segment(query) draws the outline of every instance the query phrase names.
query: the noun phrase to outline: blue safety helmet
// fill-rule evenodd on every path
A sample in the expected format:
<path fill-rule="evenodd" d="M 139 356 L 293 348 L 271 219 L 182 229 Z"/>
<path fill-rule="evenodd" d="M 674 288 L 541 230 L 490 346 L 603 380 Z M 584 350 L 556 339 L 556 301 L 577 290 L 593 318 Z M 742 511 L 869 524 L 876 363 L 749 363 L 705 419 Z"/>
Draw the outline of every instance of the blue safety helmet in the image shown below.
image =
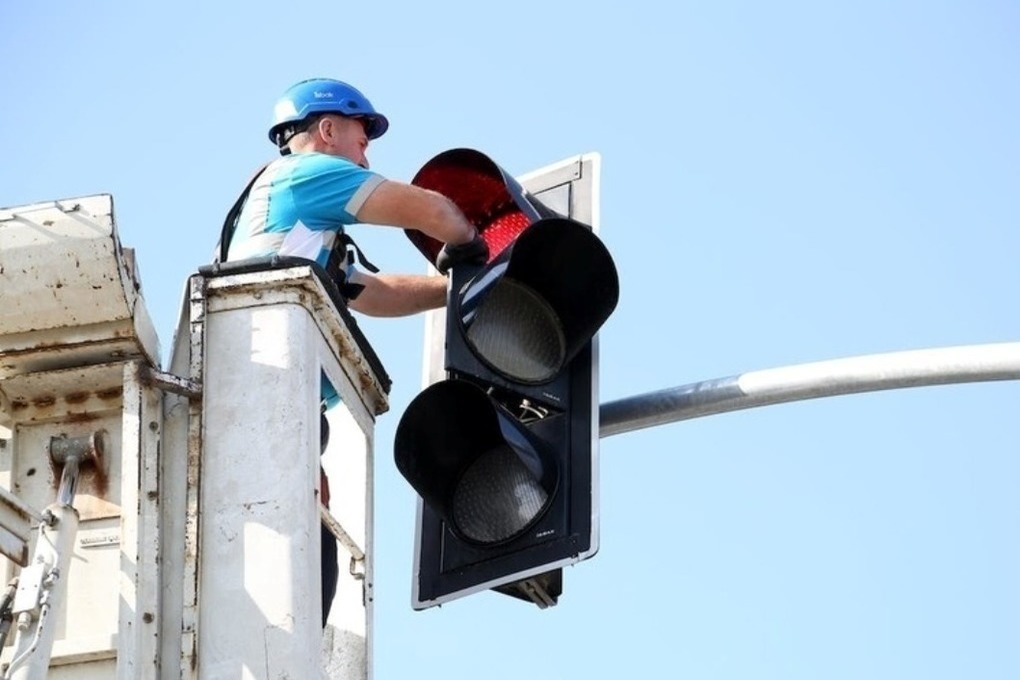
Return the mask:
<path fill-rule="evenodd" d="M 335 79 L 318 78 L 301 81 L 290 87 L 275 104 L 273 114 L 273 124 L 269 131 L 269 138 L 273 143 L 282 148 L 296 132 L 301 131 L 299 123 L 313 114 L 334 113 L 346 116 L 367 119 L 366 132 L 369 139 L 376 139 L 385 133 L 389 125 L 387 118 L 376 111 L 369 100 L 359 90 L 348 84 Z"/>

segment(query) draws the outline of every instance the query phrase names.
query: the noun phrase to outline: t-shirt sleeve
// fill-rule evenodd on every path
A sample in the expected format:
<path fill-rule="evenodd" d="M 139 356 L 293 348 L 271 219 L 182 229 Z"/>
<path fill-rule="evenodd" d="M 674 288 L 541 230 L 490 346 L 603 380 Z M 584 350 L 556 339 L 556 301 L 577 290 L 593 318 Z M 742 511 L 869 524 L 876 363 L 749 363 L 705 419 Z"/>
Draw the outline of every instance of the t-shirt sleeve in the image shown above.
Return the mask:
<path fill-rule="evenodd" d="M 348 225 L 358 222 L 356 215 L 369 196 L 384 180 L 382 176 L 361 167 L 345 159 L 321 154 L 314 154 L 302 163 L 295 173 L 292 186 L 294 205 L 301 206 L 299 219 L 309 228 L 317 230 L 333 228 L 338 221 Z"/>

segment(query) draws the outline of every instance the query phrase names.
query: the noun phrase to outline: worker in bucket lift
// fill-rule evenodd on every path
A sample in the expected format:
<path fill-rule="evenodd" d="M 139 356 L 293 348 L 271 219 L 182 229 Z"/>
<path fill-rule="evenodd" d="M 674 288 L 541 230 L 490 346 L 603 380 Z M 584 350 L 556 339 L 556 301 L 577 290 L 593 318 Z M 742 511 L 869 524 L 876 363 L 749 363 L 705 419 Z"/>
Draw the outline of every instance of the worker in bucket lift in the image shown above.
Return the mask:
<path fill-rule="evenodd" d="M 352 310 L 372 316 L 404 316 L 443 306 L 446 300 L 446 278 L 406 274 L 383 274 L 366 261 L 345 230 L 359 223 L 416 229 L 446 244 L 434 264 L 443 273 L 458 262 L 484 263 L 489 253 L 485 242 L 453 202 L 438 193 L 386 178 L 370 170 L 366 152 L 370 142 L 386 133 L 389 122 L 358 89 L 338 80 L 321 78 L 301 81 L 286 90 L 275 106 L 269 136 L 282 156 L 264 166 L 253 177 L 227 216 L 220 242 L 219 260 L 238 260 L 277 254 L 315 260 L 333 277 Z M 338 579 L 337 546 L 334 536 L 322 527 L 322 623 L 325 627 Z M 340 401 L 335 389 L 323 380 L 323 411 Z M 328 482 L 323 473 L 321 498 L 328 508 Z M 323 452 L 328 438 L 328 422 L 322 416 Z"/>

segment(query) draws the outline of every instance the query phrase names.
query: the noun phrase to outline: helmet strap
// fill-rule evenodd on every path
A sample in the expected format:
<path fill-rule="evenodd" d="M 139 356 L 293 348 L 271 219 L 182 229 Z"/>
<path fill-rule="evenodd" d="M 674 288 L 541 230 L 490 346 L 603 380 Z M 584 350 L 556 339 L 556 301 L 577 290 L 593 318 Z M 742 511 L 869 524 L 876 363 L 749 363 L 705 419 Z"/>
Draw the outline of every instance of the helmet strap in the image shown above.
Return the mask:
<path fill-rule="evenodd" d="M 276 143 L 280 150 L 281 155 L 287 155 L 290 153 L 289 142 L 298 132 L 297 127 L 292 125 L 284 128 L 276 134 Z"/>
<path fill-rule="evenodd" d="M 314 113 L 301 120 L 296 122 L 281 129 L 276 135 L 276 142 L 282 156 L 289 155 L 291 151 L 288 146 L 291 139 L 296 135 L 306 131 L 318 122 L 325 114 L 319 113 Z"/>

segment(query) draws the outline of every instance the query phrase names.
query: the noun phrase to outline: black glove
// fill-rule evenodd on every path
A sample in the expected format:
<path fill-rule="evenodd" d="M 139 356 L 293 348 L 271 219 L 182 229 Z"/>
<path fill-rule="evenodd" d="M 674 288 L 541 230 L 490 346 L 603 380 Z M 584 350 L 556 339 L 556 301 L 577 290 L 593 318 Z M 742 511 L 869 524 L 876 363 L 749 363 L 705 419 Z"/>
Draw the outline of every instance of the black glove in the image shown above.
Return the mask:
<path fill-rule="evenodd" d="M 476 233 L 474 239 L 467 243 L 454 245 L 450 244 L 444 245 L 437 256 L 435 266 L 441 273 L 446 274 L 453 266 L 463 263 L 482 265 L 487 262 L 489 252 L 487 244 L 481 236 Z"/>

